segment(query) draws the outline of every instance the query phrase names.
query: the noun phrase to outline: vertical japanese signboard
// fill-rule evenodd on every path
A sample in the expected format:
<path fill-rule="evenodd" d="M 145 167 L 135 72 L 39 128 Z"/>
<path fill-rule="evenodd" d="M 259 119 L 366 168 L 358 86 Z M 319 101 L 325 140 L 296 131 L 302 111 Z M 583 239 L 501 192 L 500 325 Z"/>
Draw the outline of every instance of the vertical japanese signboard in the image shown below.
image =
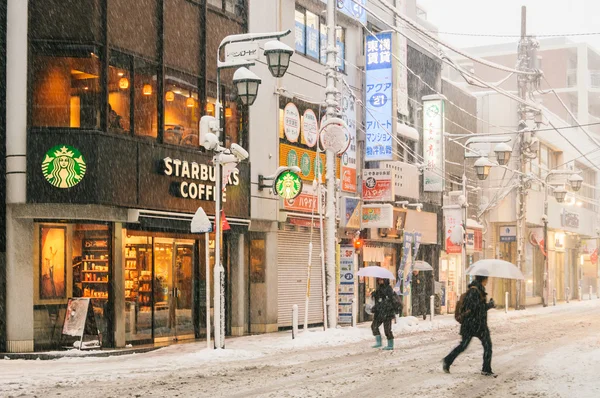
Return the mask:
<path fill-rule="evenodd" d="M 453 243 L 451 239 L 452 232 L 461 225 L 462 219 L 461 208 L 445 208 L 443 211 L 444 216 L 445 236 L 445 249 L 448 254 L 457 254 L 462 252 L 462 247 Z"/>
<path fill-rule="evenodd" d="M 397 108 L 399 113 L 405 116 L 409 117 L 408 104 L 408 73 L 406 68 L 407 62 L 407 41 L 406 37 L 399 33 L 396 33 L 396 53 L 400 62 L 395 63 L 396 70 L 395 71 L 395 75 L 397 79 L 395 84 L 397 92 L 396 91 Z M 403 15 L 407 15 L 407 0 L 397 0 L 396 4 L 402 14 Z"/>
<path fill-rule="evenodd" d="M 443 120 L 444 114 L 444 105 L 442 99 L 423 99 L 423 129 L 424 133 L 423 154 L 425 164 L 424 177 L 424 191 L 429 192 L 443 192 L 444 186 L 444 161 L 443 132 L 444 124 Z"/>
<path fill-rule="evenodd" d="M 338 289 L 338 321 L 342 324 L 352 324 L 352 303 L 354 295 L 354 249 L 352 246 L 342 245 L 340 248 L 339 258 L 340 262 L 338 278 L 339 282 Z"/>
<path fill-rule="evenodd" d="M 366 116 L 366 161 L 393 160 L 392 147 L 392 97 L 393 93 L 392 58 L 392 33 L 387 32 L 367 37 L 366 46 L 366 93 L 365 104 L 367 109 Z"/>
<path fill-rule="evenodd" d="M 342 117 L 347 125 L 347 134 L 349 134 L 350 145 L 341 158 L 341 191 L 355 193 L 357 190 L 356 182 L 357 178 L 356 171 L 357 166 L 356 145 L 356 104 L 355 99 L 351 94 L 347 88 L 344 88 L 342 99 Z"/>

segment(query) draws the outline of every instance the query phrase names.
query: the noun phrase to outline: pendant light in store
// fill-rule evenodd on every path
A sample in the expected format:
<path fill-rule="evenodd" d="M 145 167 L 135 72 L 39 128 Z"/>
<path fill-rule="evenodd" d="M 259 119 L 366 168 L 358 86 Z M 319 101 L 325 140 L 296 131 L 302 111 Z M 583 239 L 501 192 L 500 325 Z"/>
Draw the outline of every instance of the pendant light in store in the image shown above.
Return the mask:
<path fill-rule="evenodd" d="M 123 90 L 125 90 L 129 88 L 129 81 L 126 77 L 122 77 L 119 81 L 119 88 Z"/>
<path fill-rule="evenodd" d="M 215 109 L 215 105 L 211 103 L 207 103 L 206 106 L 206 110 L 207 114 L 212 115 L 214 115 Z"/>
<path fill-rule="evenodd" d="M 167 91 L 165 95 L 165 98 L 167 102 L 173 102 L 175 98 L 175 93 L 172 91 Z"/>
<path fill-rule="evenodd" d="M 148 95 L 146 96 L 152 95 L 153 89 L 152 91 L 152 86 L 149 84 L 145 84 L 143 87 L 143 95 Z"/>
<path fill-rule="evenodd" d="M 193 108 L 195 106 L 195 102 L 194 98 L 190 97 L 188 97 L 186 101 L 186 106 L 189 108 Z"/>
<path fill-rule="evenodd" d="M 231 118 L 233 113 L 231 108 L 225 108 L 225 118 Z"/>

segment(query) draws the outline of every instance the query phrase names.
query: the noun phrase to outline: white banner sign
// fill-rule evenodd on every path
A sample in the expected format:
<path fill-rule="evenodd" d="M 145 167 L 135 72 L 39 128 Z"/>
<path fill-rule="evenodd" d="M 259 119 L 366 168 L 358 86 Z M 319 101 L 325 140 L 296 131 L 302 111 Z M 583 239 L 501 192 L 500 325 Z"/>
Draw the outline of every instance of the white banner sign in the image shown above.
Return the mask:
<path fill-rule="evenodd" d="M 424 191 L 429 192 L 443 192 L 444 188 L 444 181 L 443 177 L 445 168 L 444 163 L 443 133 L 444 123 L 444 114 L 443 101 L 439 99 L 434 100 L 424 100 L 423 103 L 424 108 L 423 113 L 423 129 L 424 133 L 423 154 L 425 164 L 424 177 Z"/>
<path fill-rule="evenodd" d="M 381 204 L 377 205 L 362 205 L 362 228 L 392 228 L 394 223 L 393 222 L 393 206 L 390 204 Z"/>

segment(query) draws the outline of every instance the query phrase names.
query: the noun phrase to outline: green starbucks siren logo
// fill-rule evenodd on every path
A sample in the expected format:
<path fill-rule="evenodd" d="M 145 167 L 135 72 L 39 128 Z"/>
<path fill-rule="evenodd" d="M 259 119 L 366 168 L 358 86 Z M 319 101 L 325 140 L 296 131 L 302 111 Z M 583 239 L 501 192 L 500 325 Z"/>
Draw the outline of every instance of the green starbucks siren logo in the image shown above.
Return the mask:
<path fill-rule="evenodd" d="M 42 172 L 46 180 L 52 185 L 59 188 L 70 188 L 78 184 L 84 177 L 86 170 L 86 163 L 81 153 L 74 147 L 63 145 L 59 145 L 50 149 L 45 155 L 42 165 Z"/>
<path fill-rule="evenodd" d="M 277 194 L 286 200 L 294 199 L 301 193 L 303 185 L 302 181 L 297 174 L 293 172 L 288 170 L 283 172 L 276 178 L 274 186 Z"/>

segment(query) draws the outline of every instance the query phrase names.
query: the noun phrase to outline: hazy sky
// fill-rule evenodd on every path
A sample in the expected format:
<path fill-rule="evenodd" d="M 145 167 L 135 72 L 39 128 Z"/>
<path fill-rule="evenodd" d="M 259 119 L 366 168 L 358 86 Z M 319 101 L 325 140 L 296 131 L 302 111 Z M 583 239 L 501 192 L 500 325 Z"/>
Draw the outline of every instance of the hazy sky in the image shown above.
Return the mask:
<path fill-rule="evenodd" d="M 520 35 L 520 12 L 522 4 L 527 7 L 527 31 L 531 34 L 556 34 L 600 32 L 600 0 L 417 0 L 417 4 L 423 5 L 428 14 L 428 20 L 437 26 L 440 32 L 484 34 Z M 465 47 L 510 42 L 515 42 L 518 38 L 477 37 L 450 35 L 440 35 L 444 40 L 461 47 Z M 587 41 L 600 50 L 600 34 L 590 36 L 569 37 L 576 42 Z"/>

